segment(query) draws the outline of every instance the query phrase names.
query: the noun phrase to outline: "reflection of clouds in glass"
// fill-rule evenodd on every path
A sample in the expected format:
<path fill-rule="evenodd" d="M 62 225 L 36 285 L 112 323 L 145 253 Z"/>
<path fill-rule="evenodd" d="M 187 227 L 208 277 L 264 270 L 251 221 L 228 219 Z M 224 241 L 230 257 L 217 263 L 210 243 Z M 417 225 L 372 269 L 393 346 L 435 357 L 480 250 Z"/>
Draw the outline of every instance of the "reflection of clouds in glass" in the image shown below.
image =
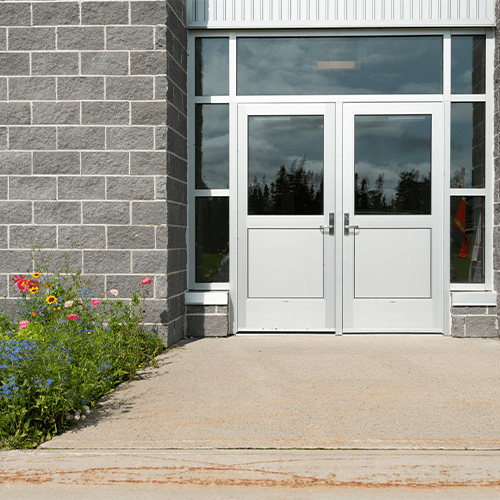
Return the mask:
<path fill-rule="evenodd" d="M 202 92 L 197 91 L 197 95 L 229 95 L 229 45 L 228 38 L 200 38 L 196 40 L 198 51 L 201 43 L 201 58 L 200 65 L 201 75 L 197 75 L 201 80 Z"/>
<path fill-rule="evenodd" d="M 238 39 L 237 58 L 237 80 L 238 94 L 264 95 L 279 94 L 285 95 L 296 94 L 334 94 L 427 93 L 442 93 L 442 37 L 355 37 L 316 38 L 242 38 Z M 318 61 L 355 61 L 355 69 L 318 70 Z"/>
<path fill-rule="evenodd" d="M 228 183 L 229 161 L 228 155 L 229 147 L 229 135 L 227 132 L 225 135 L 217 136 L 203 141 L 203 161 L 202 178 L 209 188 L 228 188 Z"/>

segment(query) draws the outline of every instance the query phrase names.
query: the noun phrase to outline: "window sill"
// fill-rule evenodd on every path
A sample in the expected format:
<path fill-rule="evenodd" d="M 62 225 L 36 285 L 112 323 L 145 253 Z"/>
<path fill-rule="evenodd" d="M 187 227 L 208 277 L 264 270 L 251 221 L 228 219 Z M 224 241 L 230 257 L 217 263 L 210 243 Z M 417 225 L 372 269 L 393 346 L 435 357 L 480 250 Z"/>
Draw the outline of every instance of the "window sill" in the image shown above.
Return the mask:
<path fill-rule="evenodd" d="M 497 294 L 495 291 L 483 292 L 451 292 L 453 306 L 496 306 Z"/>
<path fill-rule="evenodd" d="M 228 305 L 228 291 L 186 291 L 185 294 L 185 305 Z"/>

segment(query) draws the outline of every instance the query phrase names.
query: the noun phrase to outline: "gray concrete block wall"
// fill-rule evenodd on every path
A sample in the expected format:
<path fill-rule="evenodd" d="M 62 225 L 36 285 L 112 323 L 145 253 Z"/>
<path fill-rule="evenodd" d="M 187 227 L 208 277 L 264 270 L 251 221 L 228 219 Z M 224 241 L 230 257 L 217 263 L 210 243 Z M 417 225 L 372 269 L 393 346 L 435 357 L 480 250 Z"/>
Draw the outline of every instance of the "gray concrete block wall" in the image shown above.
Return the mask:
<path fill-rule="evenodd" d="M 186 286 L 185 240 L 186 220 L 186 126 L 168 123 L 168 109 L 186 117 L 186 42 L 184 1 L 48 1 L 41 2 L 0 2 L 0 66 L 0 284 L 15 272 L 31 270 L 28 257 L 30 241 L 61 254 L 73 248 L 71 261 L 86 273 L 97 274 L 103 287 L 117 287 L 122 297 L 129 297 L 136 283 L 138 290 L 141 277 L 147 274 L 154 278 L 150 290 L 148 322 L 159 327 L 168 345 L 183 336 L 183 315 L 178 304 Z M 168 85 L 175 86 L 175 94 L 167 89 L 167 68 L 175 64 L 175 75 Z M 167 50 L 167 35 L 176 41 L 176 57 Z M 169 230 L 175 232 L 175 248 L 169 248 Z M 176 166 L 170 169 L 167 160 L 172 155 Z M 169 195 L 169 185 L 175 183 L 176 192 Z M 12 295 L 3 285 L 0 294 Z M 175 216 L 169 218 L 170 205 Z M 171 250 L 176 253 L 169 263 Z"/>
<path fill-rule="evenodd" d="M 223 337 L 229 335 L 228 306 L 213 305 L 209 306 L 199 305 L 186 305 L 186 337 Z"/>

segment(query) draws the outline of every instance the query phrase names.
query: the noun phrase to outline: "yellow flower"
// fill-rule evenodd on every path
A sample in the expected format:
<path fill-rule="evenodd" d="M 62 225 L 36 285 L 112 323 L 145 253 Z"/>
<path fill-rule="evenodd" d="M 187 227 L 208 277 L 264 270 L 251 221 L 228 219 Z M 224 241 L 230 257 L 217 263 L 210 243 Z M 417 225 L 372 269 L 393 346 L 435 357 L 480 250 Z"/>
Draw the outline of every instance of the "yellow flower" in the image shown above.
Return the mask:
<path fill-rule="evenodd" d="M 55 285 L 53 283 L 50 283 L 43 286 L 48 287 Z"/>
<path fill-rule="evenodd" d="M 41 273 L 39 272 L 35 272 L 37 273 L 33 273 L 32 276 L 33 278 L 37 278 L 41 276 Z"/>
<path fill-rule="evenodd" d="M 56 307 L 58 308 L 54 308 L 54 311 L 60 310 L 60 307 Z"/>
<path fill-rule="evenodd" d="M 57 298 L 55 296 L 51 295 L 49 295 L 46 300 L 46 301 L 49 305 L 54 303 L 57 302 Z"/>
<path fill-rule="evenodd" d="M 37 293 L 35 292 L 40 288 L 36 287 L 31 287 L 30 289 L 30 293 L 33 294 Z"/>

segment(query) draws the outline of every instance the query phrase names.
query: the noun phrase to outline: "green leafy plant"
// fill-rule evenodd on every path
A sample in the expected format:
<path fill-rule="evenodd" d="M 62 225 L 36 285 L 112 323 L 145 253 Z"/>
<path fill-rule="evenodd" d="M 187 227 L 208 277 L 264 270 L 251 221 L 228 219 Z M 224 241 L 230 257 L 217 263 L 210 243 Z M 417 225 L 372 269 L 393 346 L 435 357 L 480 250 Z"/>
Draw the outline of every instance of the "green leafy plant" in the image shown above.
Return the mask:
<path fill-rule="evenodd" d="M 145 363 L 155 362 L 155 356 L 164 349 L 161 337 L 144 329 L 145 300 L 151 279 L 147 276 L 138 282 L 139 293 L 134 293 L 131 300 L 126 302 L 117 298 L 117 290 L 107 290 L 102 297 L 94 297 L 92 282 L 67 268 L 68 255 L 63 266 L 54 273 L 49 273 L 49 262 L 39 262 L 33 251 L 35 273 L 30 276 L 16 275 L 10 283 L 18 299 L 18 310 L 16 320 L 4 314 L 0 315 L 0 448 L 27 448 L 36 446 L 77 421 L 84 419 L 98 398 L 112 391 L 117 384 L 134 376 Z"/>

